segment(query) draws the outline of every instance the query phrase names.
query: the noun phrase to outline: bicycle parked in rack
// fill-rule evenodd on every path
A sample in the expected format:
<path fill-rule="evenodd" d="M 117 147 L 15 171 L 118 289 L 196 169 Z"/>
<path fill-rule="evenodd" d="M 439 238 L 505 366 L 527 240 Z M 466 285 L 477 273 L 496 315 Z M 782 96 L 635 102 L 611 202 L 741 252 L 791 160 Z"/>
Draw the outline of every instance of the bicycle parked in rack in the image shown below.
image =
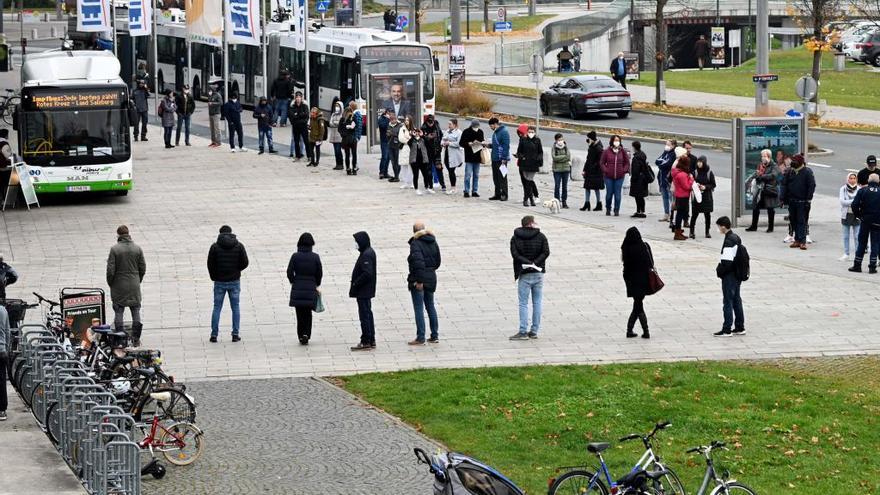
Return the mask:
<path fill-rule="evenodd" d="M 167 461 L 178 466 L 185 466 L 194 463 L 201 455 L 204 446 L 203 433 L 200 429 L 190 422 L 184 421 L 174 422 L 166 426 L 160 421 L 158 416 L 154 416 L 150 422 L 136 425 L 136 427 L 141 428 L 145 437 L 137 443 L 143 452 L 149 452 L 151 459 L 141 470 L 142 475 L 151 475 L 158 480 L 165 476 L 165 468 L 157 461 L 156 452 L 161 452 Z M 167 391 L 151 393 L 151 398 L 160 405 L 172 400 L 171 394 Z"/>
<path fill-rule="evenodd" d="M 739 482 L 734 479 L 730 479 L 730 474 L 728 470 L 724 470 L 720 475 L 716 470 L 712 456 L 713 450 L 728 450 L 723 442 L 717 441 L 713 441 L 710 445 L 695 447 L 686 451 L 688 453 L 700 453 L 704 458 L 706 462 L 706 470 L 703 481 L 696 495 L 758 495 L 755 491 L 749 487 Z M 716 485 L 709 492 L 709 487 L 713 483 Z"/>
<path fill-rule="evenodd" d="M 0 96 L 0 116 L 7 125 L 13 125 L 14 114 L 16 106 L 21 102 L 20 96 L 16 94 L 14 90 L 10 89 L 5 89 L 6 95 Z"/>

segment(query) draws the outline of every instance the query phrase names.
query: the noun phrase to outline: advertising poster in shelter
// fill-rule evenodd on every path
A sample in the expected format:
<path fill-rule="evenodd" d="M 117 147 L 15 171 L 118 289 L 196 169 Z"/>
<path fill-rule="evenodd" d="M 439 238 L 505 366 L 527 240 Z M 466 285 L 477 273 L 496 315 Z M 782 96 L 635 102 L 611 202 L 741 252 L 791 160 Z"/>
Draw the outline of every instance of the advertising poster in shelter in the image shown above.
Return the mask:
<path fill-rule="evenodd" d="M 799 119 L 787 118 L 776 119 L 742 119 L 739 155 L 743 181 L 741 185 L 744 211 L 752 210 L 754 199 L 760 192 L 754 178 L 756 172 L 761 161 L 761 151 L 765 149 L 770 150 L 776 172 L 779 173 L 778 164 L 774 164 L 777 151 L 782 151 L 788 156 L 805 152 L 803 121 Z"/>
<path fill-rule="evenodd" d="M 449 82 L 448 84 L 450 88 L 462 88 L 465 84 L 465 69 L 466 65 L 465 60 L 465 49 L 464 45 L 449 45 Z"/>
<path fill-rule="evenodd" d="M 91 326 L 94 318 L 100 319 L 102 325 L 105 321 L 104 306 L 104 292 L 98 289 L 81 289 L 81 292 L 71 293 L 63 293 L 61 301 L 62 313 L 63 318 L 73 334 L 76 340 L 82 340 Z"/>
<path fill-rule="evenodd" d="M 186 24 L 187 36 L 191 42 L 203 44 L 218 47 L 222 46 L 222 32 L 223 22 L 222 0 L 186 0 L 185 4 L 186 8 Z"/>
<path fill-rule="evenodd" d="M 392 110 L 401 122 L 409 116 L 413 126 L 420 126 L 422 121 L 421 111 L 423 104 L 421 74 L 415 73 L 412 74 L 378 74 L 370 76 L 369 122 L 371 131 L 371 143 L 375 144 L 379 142 L 378 129 L 378 117 L 380 109 L 387 111 Z"/>

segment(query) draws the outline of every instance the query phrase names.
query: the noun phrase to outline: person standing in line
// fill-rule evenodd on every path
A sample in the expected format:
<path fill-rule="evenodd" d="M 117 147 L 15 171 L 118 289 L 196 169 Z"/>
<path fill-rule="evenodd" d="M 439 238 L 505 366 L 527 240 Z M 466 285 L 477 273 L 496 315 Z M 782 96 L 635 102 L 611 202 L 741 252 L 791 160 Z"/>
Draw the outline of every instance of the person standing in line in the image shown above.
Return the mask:
<path fill-rule="evenodd" d="M 387 133 L 390 121 L 386 109 L 380 108 L 378 112 L 377 124 L 380 142 L 379 180 L 383 180 L 391 177 L 388 174 L 388 167 L 390 159 Z"/>
<path fill-rule="evenodd" d="M 857 249 L 861 222 L 855 215 L 852 209 L 852 204 L 859 189 L 856 173 L 849 173 L 846 182 L 840 189 L 839 194 L 841 223 L 843 228 L 843 243 L 844 251 L 839 260 L 844 261 L 848 260 L 850 256 L 850 236 L 852 239 Z"/>
<path fill-rule="evenodd" d="M 777 173 L 775 164 L 771 161 L 771 152 L 768 148 L 761 151 L 761 160 L 755 173 L 748 179 L 752 184 L 753 197 L 752 202 L 753 207 L 752 214 L 752 222 L 750 226 L 744 230 L 751 232 L 757 231 L 759 218 L 761 209 L 767 209 L 768 223 L 767 233 L 773 232 L 774 225 L 775 209 L 778 205 L 779 201 L 779 188 L 777 184 Z"/>
<path fill-rule="evenodd" d="M 626 63 L 623 52 L 619 52 L 617 58 L 613 59 L 610 66 L 610 70 L 612 78 L 621 85 L 625 90 L 626 86 Z"/>
<path fill-rule="evenodd" d="M 122 225 L 117 228 L 117 243 L 111 248 L 108 258 L 106 269 L 106 281 L 111 290 L 111 299 L 114 312 L 114 327 L 116 331 L 124 331 L 123 320 L 125 308 L 129 308 L 132 318 L 132 330 L 131 334 L 134 347 L 139 347 L 143 327 L 140 312 L 142 297 L 140 287 L 146 272 L 146 263 L 142 249 L 132 241 L 128 226 Z"/>
<path fill-rule="evenodd" d="M 705 35 L 700 35 L 694 46 L 694 53 L 698 64 L 699 70 L 703 70 L 705 64 L 710 50 L 710 45 L 708 40 L 706 40 Z"/>
<path fill-rule="evenodd" d="M 717 185 L 715 177 L 708 164 L 706 156 L 701 155 L 697 160 L 697 165 L 693 180 L 697 183 L 701 193 L 700 202 L 694 197 L 692 202 L 691 209 L 693 214 L 690 220 L 690 232 L 689 237 L 695 240 L 695 233 L 696 221 L 700 214 L 703 214 L 705 218 L 705 238 L 711 238 L 710 232 L 711 222 L 711 214 L 714 208 L 713 192 Z"/>
<path fill-rule="evenodd" d="M 491 117 L 488 124 L 493 131 L 491 142 L 491 156 L 493 177 L 493 181 L 495 189 L 494 194 L 489 200 L 494 200 L 507 201 L 508 197 L 508 190 L 507 169 L 510 152 L 510 138 L 506 127 L 502 125 L 497 117 Z"/>
<path fill-rule="evenodd" d="M 2 252 L 0 254 L 0 299 L 6 299 L 6 287 L 15 284 L 18 280 L 18 275 L 14 268 L 4 261 Z"/>
<path fill-rule="evenodd" d="M 419 174 L 421 174 L 425 189 L 430 193 L 434 195 L 433 182 L 431 172 L 432 164 L 430 160 L 430 155 L 425 142 L 422 138 L 422 130 L 418 128 L 414 128 L 411 133 L 412 137 L 409 142 L 410 154 L 410 163 L 413 173 L 413 182 L 416 194 L 421 195 L 423 194 L 419 187 Z"/>
<path fill-rule="evenodd" d="M 294 158 L 294 162 L 303 159 L 303 150 L 306 146 L 308 141 L 308 130 L 310 110 L 308 106 L 303 100 L 303 94 L 298 90 L 295 95 L 294 102 L 289 106 L 288 115 L 291 125 L 292 133 L 289 156 L 290 158 Z"/>
<path fill-rule="evenodd" d="M 546 261 L 550 254 L 548 239 L 540 230 L 533 216 L 528 215 L 521 218 L 521 227 L 515 229 L 510 242 L 510 248 L 513 261 L 514 277 L 518 284 L 519 326 L 518 332 L 510 337 L 510 340 L 518 340 L 537 339 L 542 315 L 543 277 L 546 272 Z M 531 327 L 529 323 L 528 304 L 531 297 L 532 303 L 532 312 Z"/>
<path fill-rule="evenodd" d="M 288 109 L 290 104 L 290 98 L 293 91 L 293 86 L 290 79 L 289 71 L 282 70 L 270 89 L 273 101 L 273 114 L 276 119 L 273 123 L 277 125 L 280 120 L 280 127 L 286 127 Z"/>
<path fill-rule="evenodd" d="M 858 172 L 857 180 L 859 187 L 863 187 L 868 185 L 868 181 L 870 174 L 876 173 L 880 173 L 877 168 L 877 160 L 875 155 L 868 155 L 866 159 L 866 167 Z"/>
<path fill-rule="evenodd" d="M 386 139 L 388 150 L 388 156 L 392 171 L 394 175 L 388 178 L 389 183 L 395 183 L 400 181 L 400 152 L 401 144 L 399 140 L 400 130 L 403 124 L 397 118 L 396 113 L 392 110 L 386 111 L 386 115 L 389 119 L 389 123 L 386 132 Z"/>
<path fill-rule="evenodd" d="M 186 146 L 191 146 L 190 139 L 190 129 L 191 119 L 196 107 L 195 101 L 188 85 L 184 85 L 182 92 L 176 95 L 175 100 L 177 119 L 177 126 L 175 143 L 176 147 L 180 145 L 181 132 L 183 131 L 185 137 L 184 141 Z"/>
<path fill-rule="evenodd" d="M 816 185 L 813 173 L 806 165 L 803 155 L 797 154 L 791 157 L 791 168 L 784 179 L 785 189 L 784 202 L 789 205 L 789 211 L 795 234 L 795 238 L 789 248 L 807 249 L 806 226 L 808 207 L 814 195 Z"/>
<path fill-rule="evenodd" d="M 310 117 L 309 132 L 307 154 L 310 160 L 309 166 L 318 167 L 321 153 L 320 149 L 322 142 L 326 140 L 328 136 L 328 129 L 322 112 L 316 107 L 312 107 Z"/>
<path fill-rule="evenodd" d="M 414 187 L 413 182 L 413 169 L 410 162 L 410 154 L 412 135 L 412 121 L 410 116 L 406 116 L 403 120 L 398 132 L 399 149 L 398 162 L 401 168 L 401 175 L 402 183 L 399 189 L 410 189 Z"/>
<path fill-rule="evenodd" d="M 554 197 L 561 202 L 562 208 L 567 209 L 569 208 L 567 204 L 568 183 L 571 172 L 571 155 L 561 133 L 554 134 L 554 145 L 551 152 L 553 163 L 552 167 L 554 178 Z"/>
<path fill-rule="evenodd" d="M 149 115 L 149 93 L 145 80 L 138 80 L 137 86 L 132 93 L 132 98 L 136 111 L 136 119 L 133 125 L 134 142 L 139 140 L 139 124 L 140 126 L 140 137 L 142 141 L 148 141 L 147 136 L 147 126 Z"/>
<path fill-rule="evenodd" d="M 456 173 L 456 169 L 464 163 L 464 156 L 463 149 L 460 143 L 462 132 L 458 127 L 458 118 L 452 118 L 449 120 L 447 132 L 442 141 L 444 159 L 443 159 L 445 167 L 449 176 L 450 188 L 447 192 L 447 196 L 455 193 L 457 180 Z"/>
<path fill-rule="evenodd" d="M 225 298 L 228 293 L 232 315 L 232 342 L 240 342 L 240 315 L 241 273 L 249 266 L 249 261 L 245 247 L 239 241 L 228 225 L 222 225 L 219 230 L 217 241 L 210 247 L 207 260 L 207 266 L 210 278 L 213 282 L 213 310 L 212 314 L 210 342 L 215 344 L 218 340 L 220 316 Z"/>
<path fill-rule="evenodd" d="M 670 185 L 670 189 L 673 199 L 672 209 L 669 222 L 669 228 L 671 232 L 675 232 L 675 218 L 678 213 L 677 206 L 675 203 L 675 186 L 673 182 L 673 173 L 678 167 L 679 160 L 683 157 L 687 160 L 687 150 L 683 147 L 677 147 L 673 150 L 675 157 L 670 172 L 667 178 Z M 687 210 L 684 213 L 684 226 L 688 227 Z M 687 169 L 691 169 L 689 165 Z"/>
<path fill-rule="evenodd" d="M 478 120 L 472 119 L 469 127 L 462 132 L 460 144 L 464 152 L 465 168 L 463 196 L 466 198 L 473 197 L 479 197 L 478 191 L 480 164 L 481 166 L 481 158 L 480 153 L 482 149 L 485 138 Z"/>
<path fill-rule="evenodd" d="M 242 106 L 238 99 L 238 93 L 231 93 L 229 99 L 222 107 L 224 117 L 227 122 L 230 144 L 232 153 L 236 153 L 235 144 L 235 138 L 237 133 L 239 151 L 244 152 L 248 150 L 243 147 L 243 129 L 241 120 Z"/>
<path fill-rule="evenodd" d="M 371 307 L 371 300 L 375 297 L 377 281 L 376 253 L 371 246 L 368 233 L 363 230 L 354 234 L 355 246 L 359 254 L 352 273 L 349 296 L 357 301 L 361 333 L 360 342 L 355 346 L 351 347 L 351 351 L 371 350 L 376 348 L 374 317 Z"/>
<path fill-rule="evenodd" d="M 317 301 L 323 276 L 322 265 L 319 255 L 312 250 L 315 243 L 313 236 L 306 231 L 300 237 L 297 244 L 297 251 L 291 255 L 287 269 L 287 278 L 291 285 L 289 305 L 295 308 L 298 338 L 301 345 L 307 346 L 311 338 L 312 328 L 312 313 L 316 308 Z"/>
<path fill-rule="evenodd" d="M 675 205 L 674 240 L 687 240 L 687 238 L 683 233 L 683 225 L 687 225 L 689 204 L 689 199 L 691 194 L 694 181 L 694 177 L 690 174 L 690 165 L 688 157 L 683 155 L 678 158 L 675 166 L 671 172 L 673 181 Z"/>
<path fill-rule="evenodd" d="M 628 319 L 626 337 L 633 338 L 638 336 L 633 330 L 637 319 L 640 323 L 642 330 L 642 338 L 649 340 L 650 336 L 646 314 L 644 308 L 644 300 L 649 291 L 649 273 L 653 267 L 653 258 L 648 244 L 643 241 L 639 230 L 635 227 L 630 227 L 627 231 L 621 245 L 623 270 L 623 277 L 626 287 L 626 296 L 633 299 L 633 306 Z"/>
<path fill-rule="evenodd" d="M 9 357 L 7 349 L 11 340 L 10 333 L 10 323 L 7 310 L 4 306 L 0 305 L 0 421 L 7 421 L 8 398 L 7 395 L 6 377 Z"/>
<path fill-rule="evenodd" d="M 430 167 L 432 175 L 432 183 L 434 182 L 433 177 L 437 168 L 442 165 L 441 158 L 442 145 L 441 147 L 443 134 L 439 124 L 433 115 L 428 115 L 421 127 L 422 133 L 422 138 L 428 151 Z"/>
<path fill-rule="evenodd" d="M 343 105 L 338 96 L 333 99 L 331 106 L 332 109 L 329 121 L 328 132 L 328 141 L 333 145 L 335 160 L 335 165 L 334 170 L 343 170 L 342 136 L 339 129 L 341 120 L 344 113 Z"/>
<path fill-rule="evenodd" d="M 434 296 L 437 286 L 436 270 L 441 266 L 441 253 L 434 234 L 426 228 L 423 222 L 418 221 L 413 224 L 413 235 L 409 240 L 410 251 L 407 259 L 409 271 L 407 280 L 414 308 L 417 336 L 409 345 L 425 345 L 425 330 L 424 311 L 428 313 L 430 329 L 429 343 L 439 343 L 439 324 L 434 301 Z"/>
<path fill-rule="evenodd" d="M 223 102 L 220 94 L 216 87 L 212 84 L 208 89 L 208 102 L 209 124 L 211 139 L 211 144 L 208 146 L 213 148 L 221 146 L 221 136 L 220 121 Z"/>
<path fill-rule="evenodd" d="M 716 222 L 719 231 L 724 237 L 720 260 L 716 268 L 716 275 L 722 280 L 723 306 L 723 323 L 721 331 L 712 334 L 717 337 L 727 337 L 735 335 L 746 335 L 744 315 L 740 290 L 742 281 L 737 273 L 736 262 L 737 253 L 741 248 L 741 238 L 731 230 L 731 220 L 726 216 L 722 216 Z"/>
<path fill-rule="evenodd" d="M 621 198 L 624 179 L 630 169 L 630 157 L 626 151 L 622 146 L 622 141 L 619 135 L 613 135 L 611 139 L 611 146 L 603 152 L 600 161 L 600 165 L 603 172 L 606 195 L 605 200 L 606 216 L 610 216 L 613 202 L 614 216 L 619 216 L 619 212 L 622 198 Z"/>
<path fill-rule="evenodd" d="M 253 113 L 253 118 L 257 120 L 258 126 L 258 144 L 259 150 L 258 154 L 264 154 L 264 141 L 268 142 L 269 154 L 277 153 L 273 145 L 273 129 L 275 119 L 273 110 L 266 97 L 261 97 Z"/>
<path fill-rule="evenodd" d="M 670 208 L 672 201 L 672 195 L 669 178 L 673 164 L 676 158 L 675 151 L 677 144 L 676 140 L 672 139 L 666 141 L 664 150 L 660 156 L 654 161 L 658 168 L 657 179 L 664 211 L 664 216 L 657 221 L 662 222 L 669 222 L 671 218 L 670 215 Z"/>
<path fill-rule="evenodd" d="M 636 206 L 636 211 L 630 218 L 646 218 L 645 209 L 645 199 L 648 195 L 648 186 L 653 178 L 652 171 L 647 162 L 647 158 L 645 154 L 641 149 L 641 143 L 637 141 L 632 142 L 633 154 L 631 164 L 631 178 L 629 195 L 635 198 Z"/>
<path fill-rule="evenodd" d="M 177 107 L 174 98 L 174 93 L 170 90 L 165 90 L 165 96 L 159 105 L 158 113 L 160 117 L 164 131 L 164 140 L 166 149 L 172 148 L 175 146 L 171 144 L 172 133 L 175 121 L 175 114 Z"/>
<path fill-rule="evenodd" d="M 357 175 L 357 162 L 356 158 L 357 144 L 357 140 L 355 136 L 357 124 L 355 121 L 354 111 L 350 108 L 346 108 L 339 123 L 338 130 L 342 139 L 341 145 L 345 156 L 345 167 L 347 175 Z"/>
<path fill-rule="evenodd" d="M 539 171 L 543 163 L 543 148 L 539 137 L 537 137 L 534 126 L 530 126 L 523 124 L 517 132 L 520 136 L 517 150 L 514 156 L 518 159 L 518 163 L 523 190 L 523 206 L 535 206 L 536 191 L 537 187 L 534 183 L 535 174 Z M 524 132 L 520 132 L 524 126 Z"/>
<path fill-rule="evenodd" d="M 851 206 L 855 216 L 861 220 L 861 225 L 858 238 L 858 243 L 853 266 L 848 269 L 852 272 L 861 272 L 861 267 L 869 240 L 871 245 L 869 264 L 869 274 L 877 274 L 877 260 L 880 253 L 880 175 L 873 173 L 868 177 L 868 185 L 858 191 Z"/>
<path fill-rule="evenodd" d="M 596 204 L 592 211 L 602 211 L 602 203 L 599 191 L 605 188 L 604 181 L 604 176 L 601 165 L 601 158 L 603 154 L 603 144 L 598 138 L 595 131 L 590 131 L 587 135 L 588 150 L 582 173 L 584 179 L 585 199 L 584 205 L 580 209 L 580 211 L 590 211 L 590 200 L 591 192 L 593 192 L 596 198 Z"/>

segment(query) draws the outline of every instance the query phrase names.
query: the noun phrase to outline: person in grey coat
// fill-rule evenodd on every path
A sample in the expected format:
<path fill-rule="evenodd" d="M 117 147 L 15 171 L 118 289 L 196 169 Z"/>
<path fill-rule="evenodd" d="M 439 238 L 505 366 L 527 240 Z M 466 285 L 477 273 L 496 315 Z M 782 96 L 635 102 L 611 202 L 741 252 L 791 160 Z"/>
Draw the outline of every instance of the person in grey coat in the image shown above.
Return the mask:
<path fill-rule="evenodd" d="M 122 225 L 117 228 L 118 242 L 111 248 L 107 262 L 106 275 L 106 283 L 110 286 L 112 306 L 115 315 L 114 324 L 117 331 L 122 331 L 124 311 L 126 307 L 130 309 L 132 317 L 132 338 L 134 346 L 139 346 L 142 329 L 140 310 L 142 300 L 140 286 L 146 271 L 146 263 L 142 249 L 132 241 L 127 225 Z"/>
<path fill-rule="evenodd" d="M 175 102 L 174 95 L 171 90 L 166 90 L 164 99 L 160 102 L 158 112 L 161 118 L 161 122 L 164 130 L 164 135 L 165 147 L 166 149 L 175 147 L 171 143 L 172 132 L 175 123 L 177 106 Z"/>
<path fill-rule="evenodd" d="M 148 141 L 147 137 L 148 107 L 149 92 L 145 81 L 139 80 L 136 88 L 132 93 L 132 98 L 136 111 L 136 120 L 133 124 L 134 141 L 139 141 L 139 135 L 142 141 Z M 140 124 L 140 133 L 139 131 Z"/>
<path fill-rule="evenodd" d="M 213 148 L 221 146 L 221 131 L 220 124 L 223 101 L 219 91 L 217 90 L 216 85 L 210 85 L 208 92 L 209 125 L 211 134 L 211 144 L 208 146 Z"/>

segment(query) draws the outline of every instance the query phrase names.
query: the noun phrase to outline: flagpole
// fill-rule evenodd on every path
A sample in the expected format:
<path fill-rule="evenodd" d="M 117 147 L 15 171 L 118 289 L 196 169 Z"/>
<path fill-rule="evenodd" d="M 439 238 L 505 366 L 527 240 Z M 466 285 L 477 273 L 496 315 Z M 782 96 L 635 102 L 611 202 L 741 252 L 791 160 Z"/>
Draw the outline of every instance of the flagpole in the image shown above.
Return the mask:
<path fill-rule="evenodd" d="M 302 0 L 304 7 L 304 51 L 305 73 L 305 94 L 308 105 L 310 108 L 312 106 L 312 102 L 310 89 L 310 59 L 308 46 L 309 26 L 309 17 L 308 0 Z"/>
<path fill-rule="evenodd" d="M 158 0 L 149 0 L 153 5 L 152 14 L 153 34 L 152 32 L 153 44 L 153 71 L 154 101 L 156 114 L 158 115 L 159 101 L 158 74 L 158 29 L 157 31 Z"/>
<path fill-rule="evenodd" d="M 268 96 L 267 50 L 267 46 L 268 42 L 267 37 L 267 25 L 269 18 L 268 19 L 267 2 L 260 1 L 261 9 L 263 12 L 261 27 L 261 40 L 262 62 L 263 88 L 263 95 L 256 95 L 259 96 Z"/>
<path fill-rule="evenodd" d="M 110 4 L 111 22 L 112 32 L 113 50 L 114 56 L 117 56 L 117 22 L 115 12 L 116 9 L 113 0 L 108 3 Z"/>
<path fill-rule="evenodd" d="M 228 53 L 227 30 L 226 11 L 227 7 L 226 2 L 221 2 L 223 18 L 222 46 L 223 60 L 223 70 L 224 92 L 224 98 L 228 100 L 230 96 L 229 91 L 229 85 L 228 81 L 229 77 L 228 64 Z"/>

